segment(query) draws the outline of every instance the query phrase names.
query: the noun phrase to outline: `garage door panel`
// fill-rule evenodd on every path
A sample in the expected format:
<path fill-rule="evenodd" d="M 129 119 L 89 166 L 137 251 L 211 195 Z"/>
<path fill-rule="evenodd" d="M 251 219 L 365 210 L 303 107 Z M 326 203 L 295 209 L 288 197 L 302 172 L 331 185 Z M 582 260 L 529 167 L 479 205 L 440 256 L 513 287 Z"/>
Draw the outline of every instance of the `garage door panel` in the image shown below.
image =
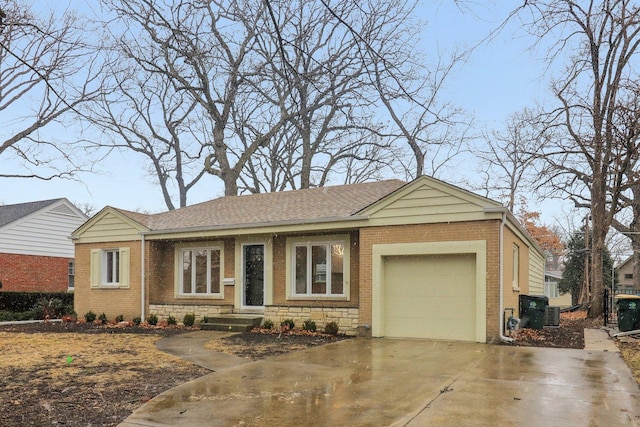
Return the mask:
<path fill-rule="evenodd" d="M 474 254 L 453 254 L 449 255 L 396 256 L 384 257 L 383 298 L 384 336 L 395 337 L 449 339 L 475 341 L 476 297 L 475 283 L 476 262 Z"/>

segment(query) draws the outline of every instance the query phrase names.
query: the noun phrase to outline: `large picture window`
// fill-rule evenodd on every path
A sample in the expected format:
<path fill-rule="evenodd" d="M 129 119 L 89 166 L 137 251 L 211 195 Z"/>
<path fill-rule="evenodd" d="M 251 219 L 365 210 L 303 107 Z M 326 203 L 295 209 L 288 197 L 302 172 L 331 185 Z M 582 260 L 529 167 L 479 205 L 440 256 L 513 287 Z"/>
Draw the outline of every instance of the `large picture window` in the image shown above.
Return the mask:
<path fill-rule="evenodd" d="M 221 263 L 221 249 L 217 247 L 190 247 L 179 249 L 179 287 L 179 295 L 222 295 L 221 286 L 222 278 Z"/>
<path fill-rule="evenodd" d="M 290 249 L 291 263 L 290 261 L 292 284 L 291 295 L 295 297 L 313 297 L 317 296 L 338 297 L 343 297 L 348 294 L 347 289 L 348 278 L 346 274 L 348 270 L 348 257 L 346 256 L 347 244 L 347 239 L 338 241 L 321 241 L 293 242 L 289 245 Z"/>

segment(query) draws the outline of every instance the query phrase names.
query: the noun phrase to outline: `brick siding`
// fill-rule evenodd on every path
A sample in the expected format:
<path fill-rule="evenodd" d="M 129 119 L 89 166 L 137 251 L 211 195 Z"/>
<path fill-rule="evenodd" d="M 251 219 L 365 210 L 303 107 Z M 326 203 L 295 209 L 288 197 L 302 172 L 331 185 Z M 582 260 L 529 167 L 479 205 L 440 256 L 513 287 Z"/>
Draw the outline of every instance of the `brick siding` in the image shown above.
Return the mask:
<path fill-rule="evenodd" d="M 68 264 L 72 259 L 56 257 L 10 254 L 0 253 L 0 281 L 2 285 L 1 291 L 32 292 L 63 292 L 68 290 Z"/>

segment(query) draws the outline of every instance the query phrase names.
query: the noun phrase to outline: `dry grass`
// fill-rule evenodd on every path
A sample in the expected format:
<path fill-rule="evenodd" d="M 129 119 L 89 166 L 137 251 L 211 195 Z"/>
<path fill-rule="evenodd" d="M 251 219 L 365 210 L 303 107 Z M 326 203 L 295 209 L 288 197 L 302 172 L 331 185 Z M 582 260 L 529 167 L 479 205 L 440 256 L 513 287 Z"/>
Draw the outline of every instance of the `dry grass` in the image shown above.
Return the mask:
<path fill-rule="evenodd" d="M 56 424 L 85 426 L 90 425 L 115 426 L 134 410 L 159 393 L 184 382 L 209 372 L 190 363 L 157 350 L 154 345 L 159 336 L 124 334 L 37 333 L 0 333 L 0 425 L 38 426 Z"/>

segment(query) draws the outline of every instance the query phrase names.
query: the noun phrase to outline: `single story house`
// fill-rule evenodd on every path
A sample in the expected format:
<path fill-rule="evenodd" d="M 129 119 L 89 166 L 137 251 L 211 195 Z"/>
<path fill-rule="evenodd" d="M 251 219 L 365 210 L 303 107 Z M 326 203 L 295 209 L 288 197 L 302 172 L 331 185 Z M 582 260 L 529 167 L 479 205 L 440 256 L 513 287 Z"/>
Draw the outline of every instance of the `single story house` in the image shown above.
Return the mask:
<path fill-rule="evenodd" d="M 496 202 L 424 175 L 409 183 L 393 180 L 272 193 L 225 197 L 163 213 L 148 215 L 106 207 L 71 234 L 76 246 L 76 276 L 75 309 L 80 316 L 90 310 L 113 318 L 120 314 L 130 318 L 155 314 L 162 318 L 193 313 L 199 318 L 234 313 L 256 313 L 277 323 L 292 317 L 299 326 L 305 319 L 313 319 L 321 329 L 330 320 L 338 323 L 342 332 L 377 337 L 409 337 L 458 340 L 476 342 L 494 342 L 503 337 L 504 311 L 507 307 L 517 308 L 519 294 L 544 293 L 544 254 L 509 211 Z"/>
<path fill-rule="evenodd" d="M 88 220 L 87 216 L 64 197 L 55 199 L 0 206 L 0 291 L 43 292 L 63 292 L 74 288 L 74 244 L 69 238 L 71 233 Z"/>

